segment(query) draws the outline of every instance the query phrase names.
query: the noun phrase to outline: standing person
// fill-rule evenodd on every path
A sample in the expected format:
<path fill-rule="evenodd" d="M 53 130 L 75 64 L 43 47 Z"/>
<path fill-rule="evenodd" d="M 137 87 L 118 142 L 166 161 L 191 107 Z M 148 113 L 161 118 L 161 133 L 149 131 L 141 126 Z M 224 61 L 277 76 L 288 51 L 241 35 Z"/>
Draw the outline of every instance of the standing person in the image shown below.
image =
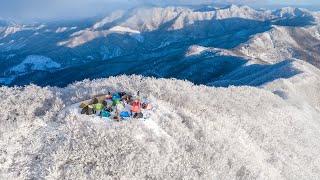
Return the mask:
<path fill-rule="evenodd" d="M 142 106 L 140 97 L 140 93 L 138 90 L 137 95 L 131 105 L 132 105 L 131 110 L 131 116 L 132 114 L 134 118 L 141 118 L 139 117 L 143 116 L 141 112 L 141 106 Z"/>
<path fill-rule="evenodd" d="M 120 114 L 118 110 L 116 108 L 114 118 L 115 121 L 120 121 Z"/>
<path fill-rule="evenodd" d="M 140 92 L 141 91 L 138 91 L 136 97 L 137 100 L 141 101 Z"/>
<path fill-rule="evenodd" d="M 114 106 L 115 110 L 115 114 L 114 119 L 118 121 L 120 121 L 120 114 L 123 110 L 125 108 L 123 102 L 122 102 L 119 100 L 115 100 Z"/>
<path fill-rule="evenodd" d="M 107 99 L 105 100 L 112 100 L 112 96 L 109 90 L 108 93 L 105 98 Z"/>
<path fill-rule="evenodd" d="M 141 102 L 140 101 L 136 99 L 136 101 L 135 99 L 132 103 L 131 112 L 136 113 L 137 113 L 141 112 Z"/>
<path fill-rule="evenodd" d="M 130 104 L 130 103 L 132 99 L 132 96 L 127 94 L 123 96 L 122 97 L 122 102 L 123 100 L 126 104 Z"/>

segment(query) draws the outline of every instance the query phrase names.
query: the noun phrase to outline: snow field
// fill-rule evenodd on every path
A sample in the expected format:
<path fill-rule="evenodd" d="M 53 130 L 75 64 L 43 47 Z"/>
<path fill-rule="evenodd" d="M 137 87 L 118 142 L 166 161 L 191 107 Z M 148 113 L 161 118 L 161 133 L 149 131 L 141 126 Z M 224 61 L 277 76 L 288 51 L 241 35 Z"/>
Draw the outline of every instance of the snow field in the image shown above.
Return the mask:
<path fill-rule="evenodd" d="M 1 119 L 0 140 L 0 177 L 20 179 L 31 178 L 66 179 L 109 179 L 116 178 L 125 179 L 130 178 L 185 179 L 317 179 L 320 175 L 320 157 L 319 153 L 320 145 L 319 119 L 309 115 L 309 111 L 293 105 L 288 101 L 269 91 L 260 88 L 242 87 L 217 88 L 202 86 L 196 86 L 186 81 L 146 78 L 138 76 L 121 76 L 91 81 L 87 80 L 70 85 L 64 89 L 54 88 L 42 88 L 35 86 L 16 88 L 0 87 L 1 104 L 11 104 L 6 108 L 0 110 Z M 117 123 L 110 123 L 102 120 L 80 115 L 72 108 L 72 104 L 87 99 L 91 96 L 113 90 L 133 92 L 139 91 L 149 99 L 157 103 L 158 108 L 147 121 L 135 120 Z"/>

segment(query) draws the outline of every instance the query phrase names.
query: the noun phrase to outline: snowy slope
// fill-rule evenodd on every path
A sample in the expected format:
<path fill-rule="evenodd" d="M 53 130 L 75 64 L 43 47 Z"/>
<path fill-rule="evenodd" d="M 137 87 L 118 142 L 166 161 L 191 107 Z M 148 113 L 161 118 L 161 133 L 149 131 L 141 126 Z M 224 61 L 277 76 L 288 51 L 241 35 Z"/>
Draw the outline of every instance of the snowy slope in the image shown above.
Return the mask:
<path fill-rule="evenodd" d="M 190 56 L 199 55 L 209 49 L 206 47 L 195 45 L 191 46 L 190 46 L 187 51 L 186 54 L 186 56 Z"/>
<path fill-rule="evenodd" d="M 320 87 L 312 82 L 319 81 L 319 70 L 309 65 L 302 65 L 306 72 L 297 77 L 268 85 L 264 88 L 245 87 L 216 88 L 203 86 L 196 86 L 188 82 L 174 80 L 143 78 L 136 76 L 123 76 L 92 81 L 88 80 L 71 85 L 63 89 L 46 87 L 28 86 L 24 88 L 15 88 L 1 87 L 0 92 L 1 104 L 11 104 L 6 108 L 0 109 L 0 120 L 2 125 L 0 131 L 0 177 L 4 179 L 37 179 L 41 178 L 56 179 L 109 179 L 113 178 L 134 179 L 154 178 L 161 179 L 318 179 L 320 175 L 320 154 L 319 111 L 314 105 L 315 99 L 320 100 L 316 88 Z M 139 90 L 146 96 L 157 104 L 158 108 L 148 121 L 134 120 L 129 122 L 111 123 L 81 115 L 75 112 L 72 105 L 93 95 L 107 92 L 109 90 L 125 90 L 133 93 Z M 276 88 L 282 88 L 283 94 L 290 92 L 287 99 L 279 91 L 273 92 Z M 306 86 L 311 87 L 310 92 L 303 92 Z M 293 99 L 298 101 L 292 105 Z"/>
<path fill-rule="evenodd" d="M 1 37 L 4 38 L 8 36 L 16 33 L 17 32 L 21 31 L 22 29 L 22 27 L 18 26 L 8 26 L 10 27 L 2 28 Z"/>
<path fill-rule="evenodd" d="M 300 8 L 289 7 L 286 7 L 276 10 L 273 12 L 272 13 L 274 16 L 282 18 L 290 18 L 300 16 L 300 17 L 303 16 L 312 16 L 312 13 L 306 9 Z"/>
<path fill-rule="evenodd" d="M 20 73 L 24 73 L 30 71 L 38 70 L 39 71 L 46 71 L 59 68 L 62 66 L 60 64 L 55 62 L 51 59 L 47 57 L 35 55 L 31 55 L 27 57 L 26 58 L 22 63 L 21 63 L 16 66 L 15 66 L 10 70 L 11 72 Z"/>
<path fill-rule="evenodd" d="M 98 20 L 66 24 L 4 25 L 0 25 L 0 84 L 22 84 L 61 85 L 80 80 L 63 88 L 31 85 L 20 87 L 0 86 L 0 131 L 0 179 L 277 179 L 320 179 L 320 112 L 319 13 L 295 8 L 284 8 L 274 11 L 253 9 L 246 6 L 230 6 L 223 8 L 210 8 L 199 10 L 187 7 L 148 7 L 132 9 L 128 12 L 118 11 Z M 133 93 L 139 91 L 154 103 L 156 108 L 149 119 L 116 123 L 79 114 L 76 103 L 109 91 L 127 91 Z M 147 78 L 140 76 L 119 76 L 106 79 L 82 80 L 86 78 L 108 77 L 123 73 L 170 78 L 174 77 L 184 80 Z M 184 79 L 200 84 L 196 85 Z"/>
<path fill-rule="evenodd" d="M 74 48 L 94 40 L 102 37 L 106 38 L 109 34 L 107 30 L 120 27 L 123 29 L 130 29 L 130 32 L 134 31 L 135 32 L 145 33 L 155 31 L 175 31 L 179 30 L 188 32 L 190 27 L 196 25 L 201 26 L 197 29 L 194 29 L 192 33 L 187 35 L 196 35 L 204 31 L 215 31 L 213 30 L 221 31 L 220 26 L 224 26 L 223 21 L 235 19 L 241 19 L 249 21 L 253 21 L 252 24 L 259 22 L 283 19 L 285 20 L 300 14 L 296 13 L 289 17 L 284 15 L 286 13 L 282 9 L 278 12 L 264 11 L 259 11 L 247 6 L 240 6 L 232 5 L 228 7 L 206 11 L 198 11 L 192 8 L 184 7 L 167 7 L 163 8 L 157 7 L 149 7 L 137 8 L 125 13 L 122 11 L 117 11 L 111 14 L 84 31 L 80 30 L 76 36 L 72 36 L 72 38 L 61 42 L 59 44 Z M 243 22 L 239 21 L 232 24 L 235 27 L 229 27 L 230 29 L 240 26 Z M 212 23 L 213 27 L 206 26 L 202 27 L 201 23 Z M 310 14 L 308 11 L 302 11 Z M 301 9 L 297 9 L 294 11 L 298 11 Z M 164 34 L 168 32 L 160 32 Z M 122 30 L 117 32 L 123 32 Z M 70 43 L 63 43 L 68 42 Z"/>
<path fill-rule="evenodd" d="M 241 18 L 251 20 L 257 20 L 261 21 L 270 19 L 274 17 L 269 11 L 258 11 L 246 6 L 237 6 L 233 5 L 222 9 L 218 9 L 214 11 L 200 12 L 191 8 L 183 7 L 167 7 L 163 8 L 157 7 L 149 7 L 137 8 L 125 13 L 122 11 L 116 11 L 93 25 L 92 27 L 85 30 L 81 30 L 72 35 L 70 39 L 57 43 L 59 44 L 74 48 L 99 38 L 105 38 L 109 35 L 109 31 L 122 33 L 123 32 L 137 32 L 142 33 L 165 30 L 166 31 L 180 30 L 184 31 L 184 28 L 187 28 L 192 25 L 199 22 L 237 18 Z M 195 34 L 202 30 L 211 29 L 207 27 L 201 27 L 201 29 L 195 30 Z M 114 29 L 119 29 L 120 26 L 122 31 L 114 31 Z M 217 26 L 222 26 L 218 24 Z"/>
<path fill-rule="evenodd" d="M 254 35 L 249 41 L 242 44 L 235 48 L 235 51 L 238 51 L 246 56 L 253 58 L 257 58 L 269 63 L 275 63 L 286 59 L 287 58 L 296 58 L 304 60 L 311 63 L 316 66 L 320 68 L 320 62 L 318 57 L 320 56 L 318 49 L 320 37 L 320 25 L 305 27 L 304 28 L 290 27 L 275 26 L 269 31 L 262 33 Z"/>
<path fill-rule="evenodd" d="M 271 11 L 267 10 L 268 11 L 258 11 L 248 6 L 244 6 L 230 5 L 228 7 L 216 10 L 216 18 L 219 19 L 223 19 L 235 17 L 247 19 L 261 20 L 267 20 L 275 17 L 276 16 L 272 16 Z"/>

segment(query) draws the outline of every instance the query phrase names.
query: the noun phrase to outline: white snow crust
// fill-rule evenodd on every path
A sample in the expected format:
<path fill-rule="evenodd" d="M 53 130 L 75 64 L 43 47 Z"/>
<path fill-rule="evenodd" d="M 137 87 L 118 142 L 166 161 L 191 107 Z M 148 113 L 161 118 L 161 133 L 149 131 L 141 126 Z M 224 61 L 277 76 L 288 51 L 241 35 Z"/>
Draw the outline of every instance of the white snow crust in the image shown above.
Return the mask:
<path fill-rule="evenodd" d="M 0 86 L 0 179 L 276 179 L 301 179 L 316 180 L 320 178 L 320 70 L 312 65 L 318 65 L 320 32 L 320 25 L 296 27 L 272 25 L 270 30 L 254 34 L 245 42 L 231 49 L 222 49 L 197 45 L 190 46 L 185 52 L 185 61 L 217 56 L 233 56 L 242 58 L 248 62 L 219 79 L 206 85 L 196 85 L 183 80 L 146 78 L 139 76 L 119 76 L 106 79 L 86 80 L 72 84 L 65 88 L 29 86 L 21 87 Z M 319 18 L 319 14 L 312 14 L 308 10 L 293 8 L 284 8 L 274 11 L 260 11 L 244 6 L 233 6 L 217 8 L 205 12 L 195 11 L 188 7 L 142 8 L 133 9 L 127 13 L 119 11 L 107 16 L 90 27 L 72 33 L 69 38 L 59 41 L 58 45 L 73 48 L 102 37 L 106 37 L 111 34 L 128 35 L 140 42 L 144 40 L 142 34 L 157 30 L 169 33 L 173 30 L 181 30 L 197 22 L 238 18 L 258 21 L 313 16 Z M 122 122 L 114 122 L 80 114 L 78 107 L 79 102 L 100 94 L 105 94 L 109 91 L 125 91 L 133 94 L 138 91 L 157 106 L 147 120 L 133 120 Z M 30 70 L 40 70 L 45 71 L 60 68 L 60 64 L 47 57 L 35 55 L 30 55 L 20 64 L 10 69 L 13 73 L 22 74 Z M 127 47 L 115 46 L 104 46 L 100 48 L 104 59 L 120 56 Z M 2 37 L 6 37 L 22 30 L 13 28 L 0 28 Z M 23 45 L 12 39 L 7 49 L 18 49 Z M 14 76 L 0 77 L 0 83 L 9 84 L 14 80 Z M 175 38 L 162 41 L 159 48 L 164 48 L 175 42 Z M 237 84 L 243 86 L 223 88 L 210 87 L 210 85 L 224 85 Z M 62 27 L 51 31 L 59 33 L 67 30 Z M 91 54 L 87 59 L 92 59 Z M 218 67 L 212 66 L 212 70 Z"/>
<path fill-rule="evenodd" d="M 68 27 L 61 27 L 57 28 L 55 32 L 58 33 L 62 33 L 67 31 L 68 29 Z"/>
<path fill-rule="evenodd" d="M 43 56 L 35 55 L 28 55 L 24 61 L 23 61 L 18 65 L 13 67 L 10 71 L 12 72 L 21 73 L 25 72 L 29 70 L 40 70 L 44 71 L 53 69 L 60 68 L 61 66 L 59 63 L 55 62 L 51 59 L 47 57 Z"/>
<path fill-rule="evenodd" d="M 64 89 L 50 87 L 42 88 L 32 85 L 24 87 L 0 87 L 0 103 L 7 106 L 0 109 L 0 179 L 7 179 L 123 179 L 298 179 L 318 179 L 320 175 L 320 159 L 319 84 L 319 70 L 301 61 L 296 61 L 295 66 L 305 72 L 288 79 L 280 79 L 260 87 L 240 87 L 218 88 L 194 85 L 190 82 L 172 79 L 163 79 L 143 78 L 139 76 L 121 76 L 91 81 L 87 80 L 70 85 Z M 98 94 L 102 94 L 116 90 L 134 93 L 140 89 L 141 94 L 157 104 L 157 108 L 146 121 L 136 120 L 121 122 L 109 122 L 99 118 L 82 115 L 74 108 L 74 104 Z"/>

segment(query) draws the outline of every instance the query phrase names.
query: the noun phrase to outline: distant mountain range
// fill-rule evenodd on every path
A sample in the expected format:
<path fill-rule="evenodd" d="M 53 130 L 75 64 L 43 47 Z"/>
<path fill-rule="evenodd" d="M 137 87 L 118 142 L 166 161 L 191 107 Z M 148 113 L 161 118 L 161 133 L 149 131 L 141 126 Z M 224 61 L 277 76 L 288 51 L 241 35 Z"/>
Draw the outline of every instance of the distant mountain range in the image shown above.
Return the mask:
<path fill-rule="evenodd" d="M 47 85 L 64 86 L 72 82 L 88 78 L 94 78 L 107 77 L 122 74 L 139 74 L 147 76 L 164 77 L 172 77 L 180 79 L 187 79 L 198 84 L 215 84 L 226 77 L 231 73 L 250 64 L 273 66 L 283 61 L 297 59 L 305 61 L 319 68 L 320 28 L 319 23 L 320 13 L 310 11 L 303 9 L 289 7 L 276 10 L 258 10 L 245 6 L 232 5 L 222 8 L 218 8 L 210 6 L 200 7 L 147 7 L 135 8 L 128 11 L 115 11 L 103 18 L 68 22 L 56 22 L 37 24 L 18 24 L 10 21 L 0 20 L 0 83 L 6 85 L 22 85 L 33 83 L 43 86 Z M 223 83 L 225 87 L 233 83 Z"/>
<path fill-rule="evenodd" d="M 244 179 L 309 179 L 320 179 L 320 29 L 320 13 L 296 8 L 284 8 L 274 11 L 253 9 L 249 7 L 232 5 L 224 8 L 207 7 L 146 7 L 114 12 L 103 18 L 89 19 L 80 21 L 25 25 L 1 20 L 0 41 L 0 84 L 0 105 L 0 179 Z M 143 111 L 144 119 L 127 118 L 119 121 L 94 115 L 81 114 L 80 102 L 111 92 L 125 92 L 134 96 L 139 95 L 141 100 L 147 100 L 153 107 L 150 112 Z"/>

